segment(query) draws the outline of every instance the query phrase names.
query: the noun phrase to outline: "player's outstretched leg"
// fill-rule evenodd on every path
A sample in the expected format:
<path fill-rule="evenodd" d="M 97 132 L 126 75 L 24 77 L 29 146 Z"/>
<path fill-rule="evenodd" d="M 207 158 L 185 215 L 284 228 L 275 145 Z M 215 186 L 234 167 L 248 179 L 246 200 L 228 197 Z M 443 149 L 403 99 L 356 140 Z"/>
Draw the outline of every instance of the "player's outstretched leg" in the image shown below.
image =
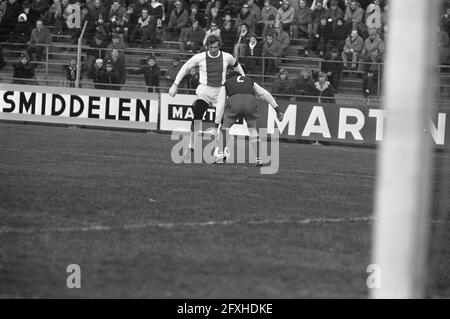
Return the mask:
<path fill-rule="evenodd" d="M 249 142 L 252 153 L 250 154 L 254 154 L 256 157 L 256 161 L 255 166 L 258 167 L 264 166 L 261 158 L 260 155 L 259 135 L 256 128 L 249 128 L 249 135 L 250 133 Z"/>
<path fill-rule="evenodd" d="M 194 117 L 193 121 L 191 122 L 190 133 L 190 141 L 187 149 L 183 155 L 184 158 L 190 157 L 193 155 L 195 146 L 195 136 L 198 136 L 201 129 L 202 125 L 203 116 L 207 109 L 209 105 L 207 102 L 201 99 L 198 99 L 193 102 L 192 106 Z"/>

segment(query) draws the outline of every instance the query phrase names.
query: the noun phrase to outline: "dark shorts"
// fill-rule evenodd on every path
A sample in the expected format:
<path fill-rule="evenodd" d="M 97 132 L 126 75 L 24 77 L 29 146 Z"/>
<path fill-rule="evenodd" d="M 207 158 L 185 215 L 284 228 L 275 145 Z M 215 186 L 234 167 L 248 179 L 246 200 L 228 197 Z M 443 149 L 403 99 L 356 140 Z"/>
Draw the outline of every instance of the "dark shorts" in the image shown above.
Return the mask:
<path fill-rule="evenodd" d="M 256 97 L 250 94 L 235 94 L 227 99 L 225 106 L 223 121 L 223 125 L 222 126 L 224 129 L 229 128 L 235 123 L 237 119 L 242 118 L 246 120 L 248 128 L 256 128 L 256 124 L 258 116 L 258 105 Z"/>

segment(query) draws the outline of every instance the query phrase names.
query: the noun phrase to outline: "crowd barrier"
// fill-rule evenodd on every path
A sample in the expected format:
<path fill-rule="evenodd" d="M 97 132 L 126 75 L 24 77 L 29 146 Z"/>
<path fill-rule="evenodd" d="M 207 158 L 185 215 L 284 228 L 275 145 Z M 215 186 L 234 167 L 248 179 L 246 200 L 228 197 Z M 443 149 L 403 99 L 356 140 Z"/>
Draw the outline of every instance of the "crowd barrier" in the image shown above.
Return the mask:
<path fill-rule="evenodd" d="M 57 93 L 52 87 L 0 84 L 0 120 L 27 122 L 54 123 L 58 124 L 107 127 L 155 131 L 188 131 L 193 114 L 191 106 L 196 96 L 180 94 L 172 98 L 166 93 L 147 93 L 67 88 L 58 88 Z M 283 121 L 278 121 L 274 110 L 261 100 L 258 127 L 267 128 L 269 135 L 278 129 L 281 138 L 297 140 L 303 140 L 373 146 L 384 139 L 384 127 L 388 117 L 384 110 L 361 105 L 354 106 L 278 99 L 278 103 L 285 114 Z M 450 125 L 448 119 L 450 110 L 446 109 L 430 115 L 429 126 L 424 128 L 424 134 L 428 134 L 438 148 L 450 149 Z M 210 108 L 204 117 L 203 132 L 211 131 L 214 126 L 215 110 Z M 237 135 L 248 135 L 245 121 L 241 120 L 233 128 L 231 133 Z"/>

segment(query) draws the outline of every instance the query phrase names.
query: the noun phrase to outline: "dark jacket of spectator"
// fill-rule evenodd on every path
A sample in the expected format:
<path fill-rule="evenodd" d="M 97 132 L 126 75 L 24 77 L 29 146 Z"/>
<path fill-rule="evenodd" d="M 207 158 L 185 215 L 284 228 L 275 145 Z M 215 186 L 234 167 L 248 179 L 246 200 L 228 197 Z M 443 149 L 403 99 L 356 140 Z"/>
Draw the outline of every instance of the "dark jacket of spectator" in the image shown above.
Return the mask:
<path fill-rule="evenodd" d="M 248 27 L 250 33 L 254 33 L 255 31 L 255 23 L 256 25 L 255 16 L 249 11 L 248 11 L 245 13 L 242 12 L 238 14 L 236 25 L 240 27 L 241 23 L 245 23 L 249 26 Z"/>
<path fill-rule="evenodd" d="M 304 9 L 299 6 L 295 9 L 294 14 L 294 20 L 295 24 L 300 25 L 312 24 L 312 11 L 307 5 Z"/>
<path fill-rule="evenodd" d="M 102 88 L 109 90 L 120 90 L 120 86 L 117 84 L 122 84 L 119 76 L 117 72 L 114 69 L 114 68 L 110 71 L 109 72 L 107 67 L 104 74 L 104 82 L 106 85 Z"/>
<path fill-rule="evenodd" d="M 9 26 L 12 28 L 17 23 L 17 19 L 19 15 L 22 10 L 22 7 L 19 2 L 15 1 L 12 5 L 9 1 L 8 3 L 5 10 L 2 21 L 2 24 Z"/>
<path fill-rule="evenodd" d="M 18 84 L 31 84 L 29 85 L 37 84 L 33 81 L 29 81 L 25 79 L 33 79 L 35 76 L 35 72 L 33 64 L 30 61 L 27 55 L 23 54 L 22 54 L 19 62 L 13 64 L 13 79 L 14 77 L 13 83 Z"/>
<path fill-rule="evenodd" d="M 273 93 L 276 94 L 284 94 L 288 95 L 293 93 L 293 85 L 287 74 L 287 72 L 282 69 L 281 69 L 279 75 L 274 84 L 273 89 Z"/>
<path fill-rule="evenodd" d="M 334 104 L 335 102 L 334 98 L 335 92 L 333 85 L 328 81 L 323 82 L 325 83 L 320 83 L 320 81 L 317 81 L 314 85 L 312 95 L 317 96 L 319 97 L 318 102 L 321 103 L 327 103 Z"/>
<path fill-rule="evenodd" d="M 104 67 L 99 68 L 94 63 L 91 68 L 89 73 L 89 77 L 93 79 L 95 89 L 106 89 L 106 87 L 102 84 L 106 82 L 106 71 Z"/>
<path fill-rule="evenodd" d="M 178 13 L 177 9 L 174 9 L 171 14 L 170 17 L 168 26 L 171 27 L 175 27 L 180 29 L 187 26 L 188 20 L 188 12 L 183 8 Z"/>
<path fill-rule="evenodd" d="M 123 55 L 119 55 L 118 57 L 114 57 L 111 54 L 107 56 L 107 63 L 111 63 L 113 67 L 114 71 L 114 72 L 117 76 L 118 82 L 118 84 L 124 84 L 126 79 L 126 70 L 125 59 Z"/>
<path fill-rule="evenodd" d="M 31 8 L 35 11 L 41 16 L 49 9 L 49 0 L 33 0 L 33 4 L 32 4 Z"/>
<path fill-rule="evenodd" d="M 274 6 L 270 5 L 267 9 L 265 6 L 262 7 L 261 12 L 261 18 L 264 22 L 266 25 L 269 18 L 269 16 L 273 15 L 276 16 L 277 14 L 277 10 Z"/>
<path fill-rule="evenodd" d="M 297 82 L 296 93 L 298 95 L 304 95 L 309 96 L 313 95 L 313 91 L 315 83 L 311 76 L 310 72 L 303 71 Z"/>
<path fill-rule="evenodd" d="M 348 6 L 345 13 L 344 17 L 344 21 L 347 23 L 352 23 L 352 28 L 358 28 L 362 25 L 365 11 L 360 7 L 358 6 L 353 10 Z"/>
<path fill-rule="evenodd" d="M 268 43 L 268 41 L 265 41 L 263 47 L 263 52 L 262 56 L 271 57 L 279 57 L 282 55 L 283 51 L 283 50 L 280 43 L 278 41 L 274 40 L 273 39 L 272 43 Z"/>
<path fill-rule="evenodd" d="M 49 30 L 48 30 L 44 25 L 40 31 L 36 28 L 33 29 L 31 33 L 30 39 L 30 43 L 33 44 L 50 44 L 51 42 L 51 34 Z"/>
<path fill-rule="evenodd" d="M 163 6 L 163 5 L 158 2 L 154 4 L 154 5 L 150 3 L 148 7 L 148 14 L 158 20 L 158 19 L 162 19 L 164 13 Z"/>
<path fill-rule="evenodd" d="M 29 41 L 31 32 L 33 25 L 27 21 L 21 21 L 17 23 L 12 31 L 9 39 L 8 42 L 15 43 L 26 43 Z M 24 16 L 24 13 L 23 15 L 20 16 Z"/>
<path fill-rule="evenodd" d="M 311 14 L 313 28 L 312 26 L 312 33 L 315 34 L 317 33 L 317 28 L 318 28 L 320 24 L 320 20 L 324 18 L 327 19 L 328 14 L 328 10 L 323 7 L 321 9 L 317 8 L 313 10 Z"/>
<path fill-rule="evenodd" d="M 284 31 L 279 29 L 281 31 L 273 33 L 274 39 L 275 41 L 279 42 L 284 53 L 289 46 L 290 44 L 290 38 L 287 32 Z"/>
<path fill-rule="evenodd" d="M 151 66 L 147 64 L 147 65 L 141 67 L 140 69 L 136 70 L 129 70 L 130 75 L 131 74 L 143 74 L 144 76 L 145 82 L 147 86 L 159 86 L 160 82 L 159 77 L 161 73 L 160 70 L 159 66 L 155 64 L 155 65 Z"/>
<path fill-rule="evenodd" d="M 108 11 L 102 4 L 98 7 L 96 7 L 94 6 L 91 12 L 91 14 L 96 22 L 97 21 L 98 21 L 100 17 L 106 22 L 108 21 Z"/>
<path fill-rule="evenodd" d="M 231 54 L 233 53 L 233 48 L 236 40 L 237 34 L 237 32 L 235 28 L 231 28 L 227 30 L 225 29 L 227 28 L 222 28 L 224 29 L 221 29 L 222 50 Z"/>
<path fill-rule="evenodd" d="M 197 44 L 201 47 L 202 46 L 205 35 L 205 31 L 200 27 L 198 27 L 195 31 L 191 26 L 190 28 L 186 30 L 185 37 L 185 41 L 188 42 L 193 42 Z"/>
<path fill-rule="evenodd" d="M 134 9 L 134 13 L 132 13 L 138 17 L 142 16 L 141 15 L 142 10 L 149 10 L 149 5 L 148 1 L 143 2 L 143 3 L 138 0 L 136 0 L 134 3 L 133 7 Z"/>

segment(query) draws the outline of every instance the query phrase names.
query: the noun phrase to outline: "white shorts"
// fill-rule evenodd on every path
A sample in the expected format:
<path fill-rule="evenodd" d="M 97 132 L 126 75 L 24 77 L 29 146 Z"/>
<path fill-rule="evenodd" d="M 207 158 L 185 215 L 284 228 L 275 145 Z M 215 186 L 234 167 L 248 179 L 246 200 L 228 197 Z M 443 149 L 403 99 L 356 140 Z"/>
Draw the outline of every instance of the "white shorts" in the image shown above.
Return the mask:
<path fill-rule="evenodd" d="M 196 90 L 196 95 L 201 99 L 205 101 L 213 107 L 216 108 L 219 94 L 221 87 L 213 87 L 202 84 L 199 84 Z"/>

